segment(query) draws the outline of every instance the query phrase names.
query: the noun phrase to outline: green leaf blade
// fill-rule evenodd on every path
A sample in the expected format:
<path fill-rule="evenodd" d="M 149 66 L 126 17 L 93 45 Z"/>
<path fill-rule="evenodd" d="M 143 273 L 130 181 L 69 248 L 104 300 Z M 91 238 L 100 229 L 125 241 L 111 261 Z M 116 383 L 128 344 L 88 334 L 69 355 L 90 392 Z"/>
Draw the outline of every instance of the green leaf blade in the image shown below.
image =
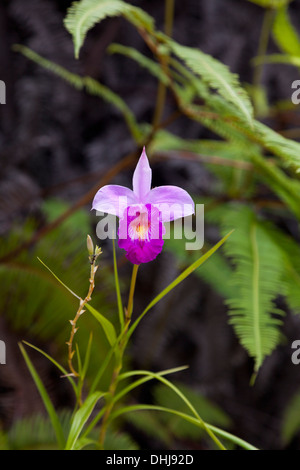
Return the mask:
<path fill-rule="evenodd" d="M 51 421 L 53 427 L 55 431 L 57 442 L 60 449 L 64 449 L 65 441 L 63 430 L 57 414 L 46 390 L 38 374 L 22 344 L 19 342 L 19 347 L 29 370 L 39 392 L 42 399 Z"/>
<path fill-rule="evenodd" d="M 92 314 L 95 318 L 100 324 L 101 325 L 110 345 L 113 346 L 115 343 L 117 338 L 116 334 L 115 329 L 112 323 L 106 318 L 98 311 L 88 303 L 86 303 L 85 306 Z"/>
<path fill-rule="evenodd" d="M 66 450 L 74 450 L 77 441 L 84 426 L 89 418 L 95 407 L 98 401 L 104 396 L 104 392 L 95 392 L 88 397 L 80 409 L 76 413 L 73 418 L 70 431 L 65 449 Z"/>

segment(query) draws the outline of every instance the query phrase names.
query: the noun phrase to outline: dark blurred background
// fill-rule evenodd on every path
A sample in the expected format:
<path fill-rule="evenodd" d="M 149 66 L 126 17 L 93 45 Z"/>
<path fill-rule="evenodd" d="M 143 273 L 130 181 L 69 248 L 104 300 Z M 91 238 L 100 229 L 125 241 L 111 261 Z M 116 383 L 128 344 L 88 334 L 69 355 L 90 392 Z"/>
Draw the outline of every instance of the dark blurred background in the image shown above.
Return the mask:
<path fill-rule="evenodd" d="M 96 217 L 90 213 L 91 195 L 83 199 L 104 175 L 127 155 L 137 150 L 121 115 L 112 105 L 74 89 L 62 80 L 10 49 L 13 44 L 22 44 L 75 73 L 92 76 L 111 88 L 123 98 L 141 122 L 152 122 L 158 82 L 135 63 L 119 55 L 108 55 L 106 50 L 110 43 L 115 42 L 134 47 L 151 57 L 142 39 L 130 24 L 119 18 L 105 20 L 89 33 L 78 62 L 74 59 L 72 39 L 63 26 L 63 18 L 71 2 L 66 0 L 2 0 L 0 4 L 0 79 L 5 81 L 7 88 L 7 105 L 0 105 L 0 230 L 3 259 L 2 264 L 17 263 L 22 238 L 5 250 L 12 231 L 30 218 L 39 230 L 47 225 L 43 203 L 48 200 L 63 200 L 68 208 L 79 205 L 89 218 L 91 236 L 95 237 Z M 254 386 L 249 385 L 253 365 L 230 327 L 222 298 L 196 276 L 192 276 L 159 304 L 141 325 L 134 338 L 130 349 L 132 365 L 137 368 L 157 370 L 188 363 L 191 368 L 177 376 L 180 380 L 219 405 L 232 419 L 232 431 L 263 449 L 299 448 L 299 437 L 284 446 L 281 437 L 282 417 L 290 400 L 300 387 L 300 368 L 292 364 L 290 344 L 300 337 L 300 319 L 287 313 L 283 330 L 285 337 L 282 343 L 265 362 Z M 240 76 L 242 82 L 252 82 L 253 70 L 250 60 L 256 55 L 264 13 L 261 8 L 245 0 L 176 0 L 173 36 L 179 43 L 200 48 L 222 61 Z M 26 339 L 55 354 L 55 338 L 34 334 L 30 326 L 16 325 L 8 301 L 1 303 L 0 336 L 7 343 L 7 366 L 0 366 L 0 421 L 6 430 L 18 419 L 44 409 L 16 345 L 18 340 Z M 162 184 L 177 184 L 201 198 L 210 194 L 211 176 L 199 163 L 175 160 L 153 162 L 154 186 Z M 140 268 L 135 306 L 137 311 L 179 273 L 179 267 L 175 255 L 165 250 L 156 261 Z M 290 67 L 266 66 L 262 72 L 270 103 L 290 97 L 290 83 L 298 78 L 297 70 Z M 65 407 L 72 403 L 70 391 L 50 365 L 38 356 L 33 356 L 57 407 Z M 199 124 L 181 117 L 169 125 L 169 130 L 184 138 L 207 138 L 211 135 Z M 163 29 L 164 3 L 160 0 L 133 2 L 154 17 L 158 28 Z M 110 182 L 131 186 L 132 163 L 120 173 L 114 175 Z M 24 249 L 27 253 L 39 256 L 38 243 L 51 232 L 47 230 Z M 300 2 L 296 0 L 289 6 L 295 26 L 300 30 Z M 120 273 L 123 279 L 129 278 L 131 269 L 119 251 Z M 155 440 L 140 437 L 130 430 L 143 447 L 157 447 Z M 111 245 L 104 242 L 103 263 L 111 264 Z M 167 96 L 165 118 L 175 110 L 173 97 Z M 22 311 L 25 318 L 32 306 L 24 301 Z M 279 130 L 282 123 L 279 119 L 271 124 Z M 68 285 L 68 279 L 62 268 L 59 273 Z M 272 41 L 268 50 L 276 51 Z M 124 280 L 124 293 L 129 283 Z M 148 391 L 141 398 L 149 399 Z M 44 261 L 51 265 L 50 256 Z"/>

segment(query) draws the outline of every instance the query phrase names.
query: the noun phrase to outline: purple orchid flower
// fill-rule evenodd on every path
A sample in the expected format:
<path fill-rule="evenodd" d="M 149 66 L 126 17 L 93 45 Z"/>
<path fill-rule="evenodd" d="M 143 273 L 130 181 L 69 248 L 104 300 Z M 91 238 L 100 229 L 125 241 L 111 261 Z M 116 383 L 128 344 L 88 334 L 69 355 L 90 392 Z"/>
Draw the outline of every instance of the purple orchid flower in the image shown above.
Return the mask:
<path fill-rule="evenodd" d="M 163 237 L 165 230 L 163 223 L 194 214 L 194 202 L 186 191 L 176 186 L 162 186 L 151 189 L 152 171 L 144 148 L 133 175 L 133 190 L 119 185 L 106 185 L 97 192 L 93 201 L 92 209 L 120 217 L 118 236 L 119 240 L 119 247 L 125 250 L 127 259 L 137 265 L 154 260 L 162 250 L 164 242 Z"/>

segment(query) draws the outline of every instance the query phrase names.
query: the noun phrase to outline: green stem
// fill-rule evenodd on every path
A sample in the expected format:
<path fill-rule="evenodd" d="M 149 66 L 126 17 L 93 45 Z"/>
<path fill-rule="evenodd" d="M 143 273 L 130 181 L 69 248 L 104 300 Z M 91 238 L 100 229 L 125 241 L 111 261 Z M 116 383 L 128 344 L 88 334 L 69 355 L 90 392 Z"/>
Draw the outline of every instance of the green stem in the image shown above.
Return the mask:
<path fill-rule="evenodd" d="M 108 392 L 109 396 L 109 401 L 107 402 L 100 431 L 99 439 L 100 447 L 104 450 L 104 443 L 108 425 L 109 423 L 109 418 L 114 406 L 114 398 L 118 382 L 118 378 L 123 366 L 123 357 L 127 342 L 127 335 L 128 329 L 131 319 L 133 308 L 133 301 L 136 283 L 137 274 L 139 265 L 134 265 L 133 268 L 131 280 L 129 296 L 127 309 L 125 313 L 125 323 L 124 328 L 119 345 L 119 353 L 117 357 L 118 358 L 113 372 Z"/>
<path fill-rule="evenodd" d="M 153 120 L 153 127 L 155 128 L 159 126 L 162 116 L 164 108 L 166 96 L 166 85 L 160 81 L 158 87 L 156 103 Z M 165 0 L 165 20 L 164 31 L 167 36 L 171 37 L 173 28 L 174 14 L 175 0 Z M 164 57 L 161 61 L 162 71 L 163 69 L 164 74 L 168 75 L 168 64 L 169 60 L 168 56 L 164 56 Z"/>
<path fill-rule="evenodd" d="M 277 10 L 271 9 L 267 9 L 265 12 L 263 21 L 259 43 L 257 54 L 258 57 L 265 56 L 267 51 L 269 40 L 270 32 L 272 27 L 275 14 Z M 264 65 L 261 61 L 255 68 L 253 76 L 253 85 L 256 89 L 261 84 L 262 74 Z"/>
<path fill-rule="evenodd" d="M 126 314 L 126 318 L 128 324 L 128 319 L 130 322 L 133 309 L 133 298 L 135 289 L 137 274 L 139 266 L 140 265 L 134 265 L 133 269 L 132 274 L 130 289 L 128 304 Z"/>
<path fill-rule="evenodd" d="M 115 243 L 114 239 L 112 240 L 113 246 L 113 256 L 114 272 L 116 291 L 118 307 L 119 318 L 121 330 L 122 331 L 124 327 L 124 313 L 122 303 L 120 288 L 118 272 L 116 254 Z"/>

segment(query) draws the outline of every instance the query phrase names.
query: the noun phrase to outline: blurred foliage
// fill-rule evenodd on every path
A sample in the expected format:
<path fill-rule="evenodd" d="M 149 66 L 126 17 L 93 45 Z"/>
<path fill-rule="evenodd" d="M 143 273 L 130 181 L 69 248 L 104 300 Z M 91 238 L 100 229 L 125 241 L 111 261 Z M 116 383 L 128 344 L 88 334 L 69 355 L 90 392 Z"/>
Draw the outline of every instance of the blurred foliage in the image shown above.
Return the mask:
<path fill-rule="evenodd" d="M 76 310 L 78 301 L 65 289 L 59 284 L 38 260 L 37 256 L 49 264 L 52 270 L 61 276 L 68 284 L 72 290 L 83 296 L 88 286 L 89 272 L 89 264 L 86 246 L 86 236 L 90 229 L 90 219 L 87 211 L 81 210 L 66 220 L 56 229 L 41 239 L 31 251 L 24 250 L 18 257 L 0 264 L 0 277 L 2 288 L 1 309 L 5 317 L 13 329 L 20 332 L 25 340 L 40 343 L 47 341 L 55 342 L 57 354 L 66 356 L 67 349 L 65 343 L 68 337 L 70 328 L 69 320 L 73 318 Z M 98 369 L 101 358 L 105 357 L 109 345 L 104 334 L 96 327 L 97 323 L 91 314 L 88 313 L 81 319 L 76 339 L 84 351 L 87 347 L 90 331 L 93 331 L 93 345 L 91 353 L 91 366 L 88 372 L 88 376 Z M 98 276 L 98 288 L 93 299 L 95 306 L 101 306 L 101 311 L 113 321 L 117 320 L 114 312 L 115 298 L 114 276 L 111 267 L 102 261 Z M 0 246 L 1 258 L 12 251 L 30 238 L 36 229 L 36 222 L 31 218 L 23 225 L 16 225 L 6 242 Z M 44 212 L 45 222 L 49 223 L 66 210 L 68 206 L 60 200 L 47 200 L 44 205 Z"/>

